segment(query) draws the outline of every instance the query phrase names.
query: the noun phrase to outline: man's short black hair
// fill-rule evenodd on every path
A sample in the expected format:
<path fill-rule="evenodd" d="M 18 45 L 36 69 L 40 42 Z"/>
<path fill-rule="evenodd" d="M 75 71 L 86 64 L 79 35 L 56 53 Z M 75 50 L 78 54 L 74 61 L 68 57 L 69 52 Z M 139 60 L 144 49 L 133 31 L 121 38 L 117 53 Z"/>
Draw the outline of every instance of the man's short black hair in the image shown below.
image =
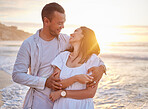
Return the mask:
<path fill-rule="evenodd" d="M 45 16 L 46 17 L 51 21 L 53 16 L 53 13 L 56 11 L 64 14 L 65 12 L 65 11 L 62 6 L 57 3 L 53 2 L 53 3 L 46 4 L 43 8 L 42 11 L 41 15 L 42 13 L 42 20 L 43 22 Z"/>

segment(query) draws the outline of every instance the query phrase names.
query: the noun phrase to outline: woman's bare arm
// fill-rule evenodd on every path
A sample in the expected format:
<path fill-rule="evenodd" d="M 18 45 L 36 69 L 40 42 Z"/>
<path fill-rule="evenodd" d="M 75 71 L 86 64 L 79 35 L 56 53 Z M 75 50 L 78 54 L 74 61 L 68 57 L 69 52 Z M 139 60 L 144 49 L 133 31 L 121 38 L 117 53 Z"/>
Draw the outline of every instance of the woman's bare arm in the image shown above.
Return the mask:
<path fill-rule="evenodd" d="M 97 89 L 98 83 L 95 83 L 97 84 L 93 87 L 95 88 L 89 87 L 85 88 L 87 89 L 79 90 L 66 90 L 66 97 L 65 95 L 66 98 L 81 99 L 93 98 L 95 95 Z M 51 93 L 49 97 L 53 102 L 61 97 L 61 94 L 62 90 L 57 90 L 59 91 L 51 92 Z"/>
<path fill-rule="evenodd" d="M 61 86 L 62 84 L 61 88 L 64 89 L 68 87 L 74 83 L 77 82 L 81 82 L 79 83 L 85 84 L 92 81 L 93 77 L 92 77 L 88 75 L 80 74 L 81 75 L 76 75 L 66 79 L 62 79 L 60 82 Z M 55 75 L 55 77 L 59 78 L 61 70 L 57 67 L 56 68 L 55 66 L 54 73 L 58 73 L 59 74 Z"/>
<path fill-rule="evenodd" d="M 95 95 L 98 85 L 98 83 L 96 83 L 96 84 L 93 88 L 91 87 L 87 87 L 86 89 L 80 90 L 66 90 L 66 94 L 67 92 L 66 97 L 67 98 L 80 99 L 82 99 L 93 98 Z"/>

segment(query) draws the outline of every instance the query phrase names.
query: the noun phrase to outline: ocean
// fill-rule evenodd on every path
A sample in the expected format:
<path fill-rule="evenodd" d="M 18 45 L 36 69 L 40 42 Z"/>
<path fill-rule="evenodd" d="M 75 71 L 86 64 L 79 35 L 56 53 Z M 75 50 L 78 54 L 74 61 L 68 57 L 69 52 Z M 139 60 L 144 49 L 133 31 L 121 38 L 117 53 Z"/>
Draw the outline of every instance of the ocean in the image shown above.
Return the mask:
<path fill-rule="evenodd" d="M 105 46 L 101 47 L 101 54 L 99 55 L 104 62 L 106 66 L 107 70 L 107 75 L 103 75 L 103 77 L 99 83 L 97 91 L 94 100 L 95 109 L 148 109 L 148 55 L 148 42 L 117 42 L 115 43 L 107 43 Z M 23 100 L 28 89 L 28 87 L 14 83 L 14 84 L 5 88 L 0 91 L 4 92 L 2 93 L 4 104 L 1 108 L 2 109 L 18 109 L 22 108 L 22 106 Z M 1 41 L 0 44 L 0 70 L 2 70 L 10 74 L 11 76 L 13 67 L 16 57 L 17 53 L 22 42 L 18 41 Z"/>

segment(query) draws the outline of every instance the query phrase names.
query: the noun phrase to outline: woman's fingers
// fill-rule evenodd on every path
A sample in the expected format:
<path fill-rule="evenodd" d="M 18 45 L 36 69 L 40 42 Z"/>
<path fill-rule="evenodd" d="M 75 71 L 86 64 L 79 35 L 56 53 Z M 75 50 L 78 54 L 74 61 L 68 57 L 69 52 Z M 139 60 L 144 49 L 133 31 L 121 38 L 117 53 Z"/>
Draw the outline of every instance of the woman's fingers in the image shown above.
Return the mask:
<path fill-rule="evenodd" d="M 84 84 L 88 83 L 88 82 L 92 81 L 91 77 L 87 76 L 89 75 L 84 75 Z"/>
<path fill-rule="evenodd" d="M 55 72 L 51 75 L 54 76 L 55 76 L 59 73 L 57 72 Z"/>
<path fill-rule="evenodd" d="M 86 80 L 89 82 L 91 82 L 93 79 L 94 78 L 88 75 L 86 75 Z"/>
<path fill-rule="evenodd" d="M 52 102 L 56 101 L 54 100 L 54 96 L 50 95 L 49 98 Z"/>
<path fill-rule="evenodd" d="M 87 76 L 91 81 L 95 78 L 89 75 L 87 75 Z"/>
<path fill-rule="evenodd" d="M 53 84 L 56 86 L 61 87 L 63 85 L 59 82 L 53 81 Z"/>
<path fill-rule="evenodd" d="M 52 81 L 52 89 L 54 90 L 59 89 L 57 90 L 61 89 L 62 84 L 61 83 L 56 81 Z"/>
<path fill-rule="evenodd" d="M 61 81 L 60 78 L 55 77 L 51 78 L 55 81 Z"/>
<path fill-rule="evenodd" d="M 50 95 L 49 99 L 52 101 L 53 101 L 53 99 L 51 95 Z"/>
<path fill-rule="evenodd" d="M 53 88 L 51 89 L 56 90 L 60 90 L 61 88 L 62 87 L 58 85 L 57 87 L 56 83 L 53 83 L 52 86 Z"/>

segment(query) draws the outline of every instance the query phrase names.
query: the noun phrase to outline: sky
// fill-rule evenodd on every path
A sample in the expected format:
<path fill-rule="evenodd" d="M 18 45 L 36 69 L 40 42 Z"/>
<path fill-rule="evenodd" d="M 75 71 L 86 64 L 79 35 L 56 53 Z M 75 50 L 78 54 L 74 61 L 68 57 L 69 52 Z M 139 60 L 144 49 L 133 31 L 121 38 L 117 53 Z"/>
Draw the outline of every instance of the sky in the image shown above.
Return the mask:
<path fill-rule="evenodd" d="M 37 29 L 42 28 L 41 11 L 45 4 L 52 2 L 56 2 L 62 5 L 64 8 L 66 12 L 66 16 L 65 29 L 61 32 L 67 32 L 65 33 L 70 34 L 75 29 L 80 26 L 86 26 L 94 30 L 98 39 L 102 42 L 109 41 L 113 42 L 128 41 L 133 41 L 137 42 L 139 41 L 144 42 L 148 42 L 148 0 L 0 0 L 0 22 L 4 24 L 10 25 L 14 25 L 18 26 L 18 28 L 28 32 L 35 33 Z"/>

